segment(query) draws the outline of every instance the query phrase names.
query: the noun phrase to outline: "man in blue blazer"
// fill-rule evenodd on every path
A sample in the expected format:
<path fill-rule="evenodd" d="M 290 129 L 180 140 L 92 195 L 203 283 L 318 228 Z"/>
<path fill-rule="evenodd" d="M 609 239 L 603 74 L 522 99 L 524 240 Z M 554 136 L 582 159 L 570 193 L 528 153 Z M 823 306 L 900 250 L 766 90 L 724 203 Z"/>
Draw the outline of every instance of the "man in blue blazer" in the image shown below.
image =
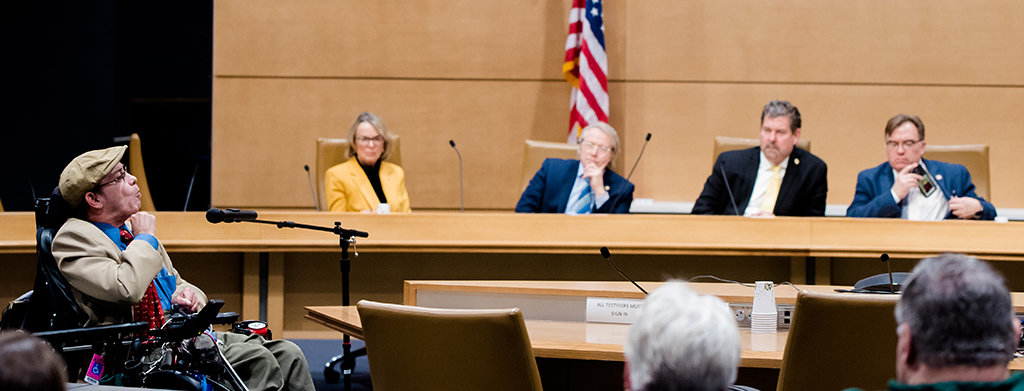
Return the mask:
<path fill-rule="evenodd" d="M 608 168 L 619 148 L 619 139 L 615 130 L 609 124 L 598 122 L 587 126 L 582 132 L 578 152 L 579 160 L 570 160 L 549 158 L 545 160 L 541 168 L 531 180 L 516 206 L 516 213 L 554 213 L 577 214 L 602 213 L 628 213 L 633 197 L 634 185 Z"/>
<path fill-rule="evenodd" d="M 926 148 L 924 126 L 920 117 L 900 114 L 889 120 L 885 132 L 888 162 L 859 173 L 854 201 L 847 210 L 847 217 L 878 217 L 901 218 L 914 220 L 971 219 L 993 220 L 997 214 L 993 205 L 977 195 L 969 173 L 963 165 L 946 163 L 921 158 Z"/>

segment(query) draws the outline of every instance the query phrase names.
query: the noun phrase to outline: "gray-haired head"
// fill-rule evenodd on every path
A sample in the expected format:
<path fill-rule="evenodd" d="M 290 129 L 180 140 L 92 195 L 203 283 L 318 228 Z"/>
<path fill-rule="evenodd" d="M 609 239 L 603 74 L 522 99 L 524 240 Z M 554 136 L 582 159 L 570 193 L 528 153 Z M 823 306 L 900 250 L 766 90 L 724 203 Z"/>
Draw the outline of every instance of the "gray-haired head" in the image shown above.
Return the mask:
<path fill-rule="evenodd" d="M 760 122 L 761 121 L 762 126 L 765 118 L 772 118 L 784 116 L 788 116 L 790 121 L 790 131 L 794 132 L 802 127 L 801 116 L 799 110 L 788 101 L 782 100 L 772 100 L 765 105 L 762 111 Z"/>
<path fill-rule="evenodd" d="M 580 134 L 580 141 L 586 136 L 588 132 L 596 130 L 605 133 L 612 141 L 612 150 L 608 166 L 614 169 L 615 159 L 620 149 L 620 140 L 616 130 L 610 125 L 604 122 L 596 121 L 584 127 Z"/>
<path fill-rule="evenodd" d="M 736 380 L 741 350 L 738 328 L 725 303 L 717 297 L 696 295 L 685 283 L 678 281 L 669 281 L 649 295 L 644 302 L 644 308 L 631 328 L 623 350 L 628 363 L 631 388 L 636 391 L 682 390 L 702 391 L 722 391 Z"/>
<path fill-rule="evenodd" d="M 987 264 L 973 257 L 960 254 L 945 254 L 923 260 L 914 269 L 905 285 L 902 296 L 896 307 L 895 314 L 897 323 L 910 325 L 911 345 L 915 360 L 934 368 L 944 368 L 963 365 L 976 367 L 1005 366 L 1012 359 L 1017 343 L 1018 336 L 1014 335 L 1014 316 L 1011 298 L 1002 276 Z"/>

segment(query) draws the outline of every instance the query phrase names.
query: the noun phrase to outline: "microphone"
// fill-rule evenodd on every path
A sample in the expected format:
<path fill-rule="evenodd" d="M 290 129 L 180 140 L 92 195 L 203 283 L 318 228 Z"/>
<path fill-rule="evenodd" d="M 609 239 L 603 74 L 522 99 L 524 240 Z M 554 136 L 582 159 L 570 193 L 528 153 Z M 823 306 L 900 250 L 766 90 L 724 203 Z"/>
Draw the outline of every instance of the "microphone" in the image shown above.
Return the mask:
<path fill-rule="evenodd" d="M 229 209 L 220 209 L 212 208 L 207 211 L 206 216 L 207 221 L 214 224 L 222 222 L 231 223 L 229 222 L 249 221 L 256 220 L 258 216 L 256 211 L 249 210 Z"/>
<path fill-rule="evenodd" d="M 307 173 L 307 178 L 311 192 L 314 201 L 314 205 L 318 212 L 320 210 L 317 195 L 312 182 L 310 170 L 309 165 L 304 165 L 304 168 Z"/>
<path fill-rule="evenodd" d="M 191 178 L 186 197 L 184 206 L 183 211 L 188 212 L 188 206 L 193 187 L 195 178 L 199 167 L 199 162 L 195 166 L 193 174 Z"/>
<path fill-rule="evenodd" d="M 611 259 L 611 254 L 607 247 L 602 247 L 600 250 L 603 257 L 609 261 L 609 262 L 621 276 L 629 281 L 637 288 L 646 295 L 649 293 L 645 290 L 632 279 L 629 277 L 618 268 Z"/>
<path fill-rule="evenodd" d="M 735 215 L 739 216 L 742 215 L 738 209 L 725 172 L 725 163 L 726 162 L 722 161 L 722 169 L 721 171 L 724 183 L 732 205 L 734 209 Z"/>
<path fill-rule="evenodd" d="M 449 142 L 450 146 L 454 149 L 457 154 L 459 159 L 460 187 L 460 209 L 464 214 L 464 200 L 463 177 L 463 167 L 461 155 L 458 150 L 454 141 L 450 140 Z"/>
<path fill-rule="evenodd" d="M 886 253 L 882 253 L 880 257 L 881 261 L 886 264 L 888 273 L 889 281 L 889 287 L 890 293 L 895 293 L 894 287 L 893 276 L 891 269 L 890 263 L 888 261 L 890 256 Z"/>
<path fill-rule="evenodd" d="M 643 154 L 647 144 L 651 138 L 651 133 L 647 133 L 645 140 L 645 142 L 639 155 L 638 158 L 635 163 L 626 179 L 629 181 L 637 165 L 642 157 Z"/>

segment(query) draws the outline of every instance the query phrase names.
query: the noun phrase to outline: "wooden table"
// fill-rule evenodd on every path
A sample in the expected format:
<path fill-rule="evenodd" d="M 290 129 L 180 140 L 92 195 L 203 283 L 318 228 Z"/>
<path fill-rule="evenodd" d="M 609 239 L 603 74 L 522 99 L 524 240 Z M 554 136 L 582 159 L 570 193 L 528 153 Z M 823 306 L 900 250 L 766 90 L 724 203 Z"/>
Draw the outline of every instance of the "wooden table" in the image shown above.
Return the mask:
<path fill-rule="evenodd" d="M 508 295 L 517 301 L 531 295 L 542 296 L 550 303 L 560 297 L 644 298 L 629 282 L 549 281 L 406 281 L 405 305 L 416 305 L 424 293 L 444 292 L 482 296 L 484 306 L 487 301 L 502 301 L 502 295 Z M 557 321 L 535 318 L 541 316 L 534 313 L 532 320 L 525 308 L 523 312 L 535 357 L 606 361 L 624 361 L 623 347 L 630 325 L 571 321 Z M 740 367 L 780 369 L 789 331 L 784 329 L 772 334 L 752 333 L 749 328 L 740 328 L 742 348 Z M 306 319 L 357 338 L 362 338 L 362 328 L 357 310 L 354 306 L 307 306 Z M 753 288 L 727 283 L 690 283 L 691 288 L 702 294 L 712 294 L 729 303 L 752 303 Z M 834 293 L 834 289 L 850 287 L 798 285 L 794 288 L 787 286 L 776 286 L 776 303 L 794 305 L 799 289 L 823 293 Z M 1024 314 L 1024 293 L 1012 293 L 1015 311 Z M 1008 367 L 1012 370 L 1024 370 L 1024 362 L 1015 359 Z M 655 282 L 640 282 L 649 292 L 662 284 Z M 468 308 L 461 306 L 451 306 L 446 308 Z"/>
<path fill-rule="evenodd" d="M 607 361 L 624 361 L 623 346 L 630 325 L 594 323 L 543 321 L 529 320 L 526 323 L 535 357 Z M 752 334 L 749 329 L 740 329 L 742 342 L 741 367 L 780 369 L 788 331 L 783 330 L 774 334 Z M 327 327 L 362 340 L 362 326 L 355 306 L 317 306 L 306 308 L 308 312 L 306 318 Z"/>
<path fill-rule="evenodd" d="M 1024 222 L 1003 223 L 972 221 L 915 222 L 894 219 L 810 218 L 783 217 L 760 219 L 725 216 L 670 215 L 602 215 L 570 216 L 555 214 L 521 214 L 492 212 L 450 213 L 435 212 L 383 215 L 307 212 L 260 212 L 259 219 L 292 221 L 315 225 L 332 226 L 339 220 L 343 227 L 370 232 L 370 237 L 359 241 L 359 251 L 588 254 L 605 245 L 618 254 L 677 254 L 826 257 L 876 257 L 881 251 L 897 258 L 918 258 L 943 252 L 967 253 L 989 260 L 1024 261 L 1024 247 L 1017 242 L 1024 236 Z M 243 223 L 209 224 L 202 212 L 156 212 L 159 238 L 169 252 L 312 252 L 337 251 L 337 239 L 330 233 L 292 229 L 279 229 L 274 226 Z M 34 215 L 26 212 L 0 213 L 0 253 L 34 253 Z"/>

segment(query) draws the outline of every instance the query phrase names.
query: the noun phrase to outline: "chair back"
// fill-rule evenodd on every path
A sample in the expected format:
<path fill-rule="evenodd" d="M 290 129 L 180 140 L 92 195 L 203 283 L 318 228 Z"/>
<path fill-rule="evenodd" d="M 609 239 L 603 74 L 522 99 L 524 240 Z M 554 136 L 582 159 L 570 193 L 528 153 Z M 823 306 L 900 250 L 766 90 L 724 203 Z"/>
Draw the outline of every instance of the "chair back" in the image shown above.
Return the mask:
<path fill-rule="evenodd" d="M 325 194 L 325 179 L 326 171 L 333 167 L 346 161 L 345 154 L 349 147 L 348 139 L 330 138 L 318 138 L 317 143 L 315 173 L 313 180 L 314 185 L 317 190 L 317 198 L 318 210 L 323 211 L 327 211 L 327 203 Z M 401 166 L 400 140 L 398 135 L 392 135 L 391 145 L 391 152 L 389 156 L 385 161 Z"/>
<path fill-rule="evenodd" d="M 530 181 L 537 172 L 541 168 L 543 163 L 547 158 L 576 159 L 578 156 L 578 145 L 561 142 L 552 142 L 532 140 L 526 140 L 524 158 L 522 169 L 522 184 L 520 192 L 524 191 L 528 186 Z"/>
<path fill-rule="evenodd" d="M 141 205 L 140 210 L 150 212 L 156 211 L 152 198 L 143 162 L 141 146 L 141 139 L 137 133 L 133 133 L 130 137 L 128 148 L 129 162 L 128 166 L 131 174 L 137 178 L 136 181 L 141 193 Z"/>
<path fill-rule="evenodd" d="M 798 294 L 791 327 L 785 349 L 776 391 L 825 390 L 837 390 L 855 387 L 867 390 L 887 389 L 887 380 L 895 378 L 896 332 L 894 312 L 897 295 L 868 295 L 828 293 L 814 293 L 805 291 Z"/>
<path fill-rule="evenodd" d="M 480 390 L 503 391 L 542 391 L 541 381 L 522 314 L 518 309 L 486 310 L 464 310 L 436 309 L 380 303 L 363 300 L 357 304 L 370 365 L 374 390 L 387 391 Z"/>
<path fill-rule="evenodd" d="M 33 332 L 60 330 L 83 327 L 88 318 L 78 305 L 70 285 L 59 269 L 52 252 L 52 240 L 71 212 L 63 200 L 57 187 L 49 198 L 36 198 L 35 208 L 37 229 L 37 271 L 25 326 L 29 330 Z"/>
<path fill-rule="evenodd" d="M 927 145 L 926 150 L 922 157 L 926 159 L 958 164 L 964 165 L 970 173 L 972 181 L 975 186 L 975 193 L 991 203 L 989 164 L 989 146 L 984 144 L 976 144 L 974 145 Z"/>
<path fill-rule="evenodd" d="M 718 157 L 721 153 L 729 151 L 745 149 L 760 146 L 760 140 L 751 138 L 738 138 L 734 137 L 716 136 L 715 141 L 714 150 L 712 158 L 712 165 L 716 162 Z M 811 148 L 811 141 L 808 139 L 802 138 L 797 142 L 797 147 L 810 152 Z"/>

